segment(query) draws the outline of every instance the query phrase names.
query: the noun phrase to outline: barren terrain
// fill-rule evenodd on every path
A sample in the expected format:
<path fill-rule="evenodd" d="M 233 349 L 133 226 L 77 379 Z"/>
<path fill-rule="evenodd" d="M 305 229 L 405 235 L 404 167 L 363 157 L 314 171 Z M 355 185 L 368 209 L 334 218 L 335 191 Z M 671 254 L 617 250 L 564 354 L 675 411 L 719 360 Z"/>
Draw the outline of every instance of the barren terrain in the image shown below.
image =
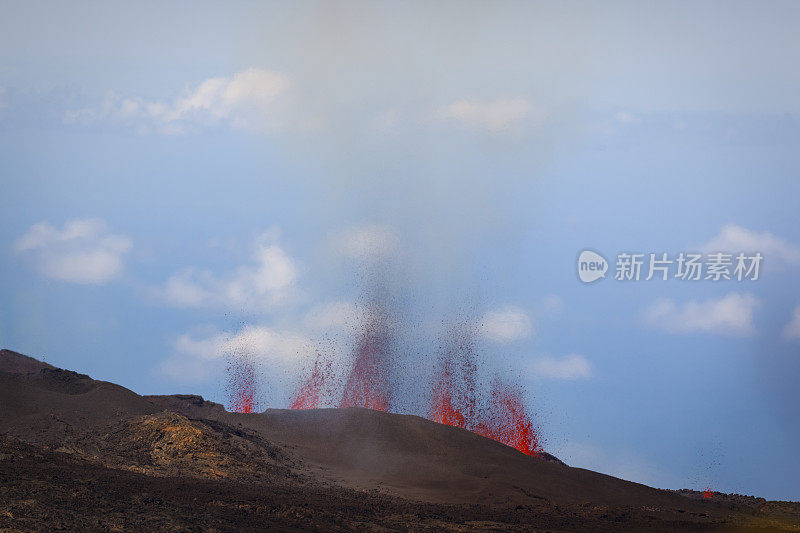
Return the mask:
<path fill-rule="evenodd" d="M 339 531 L 368 530 L 615 531 L 619 530 L 686 531 L 800 531 L 800 504 L 716 493 L 709 500 L 692 491 L 665 491 L 566 465 L 552 456 L 530 457 L 504 445 L 469 432 L 416 417 L 362 409 L 272 410 L 256 414 L 227 413 L 221 406 L 191 395 L 141 396 L 120 386 L 52 366 L 5 349 L 0 352 L 0 530 L 152 530 L 165 529 L 210 530 L 262 529 Z"/>

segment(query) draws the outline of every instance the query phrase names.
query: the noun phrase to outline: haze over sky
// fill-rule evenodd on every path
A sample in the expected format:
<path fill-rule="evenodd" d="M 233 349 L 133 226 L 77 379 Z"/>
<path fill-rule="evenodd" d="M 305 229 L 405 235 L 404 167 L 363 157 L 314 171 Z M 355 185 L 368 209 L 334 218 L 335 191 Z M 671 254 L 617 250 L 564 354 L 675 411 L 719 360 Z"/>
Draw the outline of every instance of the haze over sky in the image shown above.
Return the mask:
<path fill-rule="evenodd" d="M 552 452 L 566 462 L 660 487 L 706 489 L 800 501 L 800 283 L 800 71 L 799 4 L 795 2 L 531 3 L 410 2 L 334 3 L 296 2 L 44 3 L 0 1 L 0 345 L 146 394 L 190 392 L 225 403 L 225 353 L 243 349 L 258 357 L 264 372 L 264 404 L 284 408 L 297 376 L 322 339 L 344 353 L 353 318 L 363 311 L 363 278 L 380 274 L 401 301 L 407 335 L 436 339 L 440 323 L 466 314 L 476 319 L 479 351 L 493 364 L 522 378 Z M 615 281 L 613 264 L 619 252 L 666 253 L 717 251 L 762 253 L 764 261 L 758 281 Z M 612 262 L 608 278 L 585 286 L 576 276 L 576 257 L 588 247 Z M 414 337 L 408 349 L 427 349 Z"/>

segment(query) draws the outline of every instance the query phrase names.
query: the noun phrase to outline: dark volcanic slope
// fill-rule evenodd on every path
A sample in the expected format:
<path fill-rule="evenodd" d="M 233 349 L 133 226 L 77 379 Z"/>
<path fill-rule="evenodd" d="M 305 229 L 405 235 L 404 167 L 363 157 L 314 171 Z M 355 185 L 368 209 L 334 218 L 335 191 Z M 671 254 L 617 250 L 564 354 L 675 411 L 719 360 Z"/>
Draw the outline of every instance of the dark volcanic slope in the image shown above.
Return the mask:
<path fill-rule="evenodd" d="M 754 506 L 727 501 L 719 503 L 656 489 L 549 460 L 530 457 L 504 445 L 463 430 L 442 425 L 417 417 L 361 409 L 271 410 L 258 414 L 234 414 L 195 395 L 140 396 L 125 388 L 48 365 L 4 349 L 0 353 L 0 434 L 4 448 L 17 451 L 3 454 L 4 483 L 12 483 L 18 469 L 19 490 L 60 492 L 69 489 L 70 479 L 83 480 L 82 490 L 92 491 L 91 477 L 96 475 L 123 491 L 125 484 L 113 479 L 116 471 L 142 493 L 158 492 L 164 510 L 177 503 L 164 500 L 197 490 L 235 494 L 252 505 L 280 505 L 282 493 L 300 510 L 315 502 L 320 506 L 321 529 L 335 529 L 334 522 L 346 529 L 360 529 L 360 521 L 384 528 L 404 524 L 440 528 L 488 521 L 484 526 L 522 527 L 534 520 L 539 526 L 554 529 L 614 529 L 620 526 L 636 529 L 674 529 L 755 524 L 797 524 L 795 508 L 768 518 Z M 226 499 L 195 496 L 210 506 L 204 511 L 209 527 L 245 527 L 249 521 L 214 523 L 213 506 L 227 509 L 233 504 Z M 36 458 L 67 476 L 35 482 Z M 384 514 L 364 511 L 367 495 Z M 92 495 L 111 508 L 116 504 L 101 493 Z M 191 509 L 181 507 L 182 518 L 191 523 Z M 203 483 L 227 483 L 229 488 L 209 488 Z M 158 491 L 183 485 L 168 496 Z M 409 516 L 388 518 L 385 513 Z M 178 525 L 161 521 L 159 527 Z"/>
<path fill-rule="evenodd" d="M 175 530 L 186 531 L 459 531 L 580 531 L 607 532 L 624 530 L 637 531 L 774 531 L 770 528 L 747 525 L 746 519 L 723 523 L 711 516 L 698 516 L 678 511 L 653 512 L 634 509 L 610 509 L 605 507 L 553 506 L 544 502 L 534 506 L 496 507 L 435 504 L 393 498 L 377 493 L 311 485 L 237 484 L 221 481 L 187 478 L 159 478 L 103 467 L 76 457 L 54 452 L 0 436 L 0 530 L 139 531 Z"/>
<path fill-rule="evenodd" d="M 220 418 L 255 430 L 269 439 L 289 445 L 310 466 L 346 485 L 359 488 L 379 487 L 401 496 L 422 500 L 461 503 L 526 504 L 545 499 L 567 504 L 590 503 L 606 505 L 631 505 L 669 507 L 682 506 L 687 509 L 701 509 L 678 495 L 597 473 L 531 457 L 505 445 L 470 432 L 432 422 L 416 416 L 393 414 L 363 409 L 323 409 L 298 411 L 273 410 L 254 416 L 224 413 Z"/>
<path fill-rule="evenodd" d="M 0 433 L 6 433 L 35 443 L 56 445 L 69 442 L 91 429 L 106 427 L 126 417 L 153 413 L 160 409 L 142 397 L 123 387 L 108 382 L 96 381 L 85 375 L 39 363 L 39 367 L 31 362 L 38 362 L 14 352 L 3 349 L 0 353 Z"/>
<path fill-rule="evenodd" d="M 56 369 L 52 365 L 22 354 L 4 349 L 0 351 L 0 371 L 19 374 L 36 373 L 43 369 Z"/>

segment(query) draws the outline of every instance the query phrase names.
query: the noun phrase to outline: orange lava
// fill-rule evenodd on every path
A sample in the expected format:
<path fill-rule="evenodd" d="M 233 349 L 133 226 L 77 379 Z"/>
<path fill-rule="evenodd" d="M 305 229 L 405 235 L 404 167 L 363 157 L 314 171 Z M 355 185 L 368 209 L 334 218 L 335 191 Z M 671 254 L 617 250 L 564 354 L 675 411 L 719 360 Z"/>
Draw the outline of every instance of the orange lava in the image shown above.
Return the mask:
<path fill-rule="evenodd" d="M 323 365 L 320 355 L 316 358 L 311 374 L 298 389 L 290 406 L 291 409 L 316 409 L 321 407 L 322 396 L 327 383 L 332 377 L 331 363 L 330 361 Z"/>
<path fill-rule="evenodd" d="M 455 324 L 448 334 L 448 348 L 440 351 L 439 366 L 431 385 L 427 415 L 431 421 L 468 430 L 510 446 L 532 457 L 543 451 L 538 427 L 534 424 L 532 416 L 524 401 L 524 390 L 522 386 L 506 380 L 496 379 L 490 388 L 482 390 L 477 386 L 479 356 L 474 349 L 474 327 L 468 322 Z M 393 392 L 389 374 L 393 351 L 393 336 L 385 307 L 373 304 L 367 321 L 360 326 L 354 349 L 354 360 L 345 380 L 338 407 L 359 407 L 389 412 L 392 405 Z M 330 362 L 324 366 L 319 355 L 309 375 L 298 388 L 290 405 L 291 409 L 311 409 L 321 407 L 324 393 L 334 380 Z"/>
<path fill-rule="evenodd" d="M 523 391 L 521 387 L 497 381 L 494 386 L 491 396 L 490 409 L 482 413 L 482 421 L 473 431 L 491 439 L 499 441 L 528 455 L 536 456 L 542 451 L 538 430 L 534 425 L 523 399 Z"/>
<path fill-rule="evenodd" d="M 436 422 L 469 430 L 512 447 L 528 455 L 536 455 L 542 451 L 539 434 L 525 405 L 523 388 L 496 379 L 489 396 L 484 402 L 479 402 L 476 386 L 476 358 L 470 340 L 462 341 L 455 348 L 441 357 L 439 373 L 434 383 L 427 418 Z"/>
<path fill-rule="evenodd" d="M 360 407 L 384 411 L 389 411 L 391 403 L 391 392 L 389 380 L 389 362 L 391 355 L 391 341 L 385 312 L 373 311 L 372 319 L 364 326 L 356 345 L 354 362 L 346 382 L 339 407 Z"/>
<path fill-rule="evenodd" d="M 440 367 L 439 374 L 433 386 L 428 414 L 429 419 L 436 422 L 465 429 L 472 429 L 474 421 L 476 400 L 475 379 L 476 368 L 471 343 L 465 342 L 460 344 L 457 348 L 446 353 L 440 358 Z"/>
<path fill-rule="evenodd" d="M 455 386 L 453 374 L 449 364 L 446 360 L 440 376 L 434 387 L 428 418 L 433 421 L 447 425 L 463 428 L 467 428 L 467 422 L 468 418 L 464 415 L 463 411 L 454 395 Z"/>

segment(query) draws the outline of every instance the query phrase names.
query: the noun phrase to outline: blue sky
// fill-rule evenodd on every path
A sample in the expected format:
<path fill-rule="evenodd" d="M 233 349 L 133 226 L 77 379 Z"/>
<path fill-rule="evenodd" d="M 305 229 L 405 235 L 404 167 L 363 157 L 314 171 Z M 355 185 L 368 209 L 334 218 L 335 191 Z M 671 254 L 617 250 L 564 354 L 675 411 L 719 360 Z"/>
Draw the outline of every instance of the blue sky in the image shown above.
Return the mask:
<path fill-rule="evenodd" d="M 0 31 L 0 254 L 0 345 L 146 393 L 192 392 L 225 402 L 224 354 L 244 350 L 258 359 L 265 387 L 263 403 L 283 407 L 311 353 L 321 345 L 346 363 L 353 322 L 364 313 L 365 286 L 379 274 L 391 287 L 401 315 L 400 348 L 422 373 L 434 357 L 444 322 L 468 316 L 487 366 L 521 376 L 552 452 L 572 464 L 663 487 L 745 492 L 775 499 L 800 499 L 800 412 L 796 382 L 800 372 L 800 213 L 800 132 L 798 3 L 773 2 L 503 4 L 384 2 L 367 4 L 265 3 L 77 4 L 4 2 Z M 758 281 L 600 281 L 585 286 L 576 275 L 576 257 L 586 247 L 601 252 L 613 264 L 618 252 L 760 251 L 765 258 Z"/>

